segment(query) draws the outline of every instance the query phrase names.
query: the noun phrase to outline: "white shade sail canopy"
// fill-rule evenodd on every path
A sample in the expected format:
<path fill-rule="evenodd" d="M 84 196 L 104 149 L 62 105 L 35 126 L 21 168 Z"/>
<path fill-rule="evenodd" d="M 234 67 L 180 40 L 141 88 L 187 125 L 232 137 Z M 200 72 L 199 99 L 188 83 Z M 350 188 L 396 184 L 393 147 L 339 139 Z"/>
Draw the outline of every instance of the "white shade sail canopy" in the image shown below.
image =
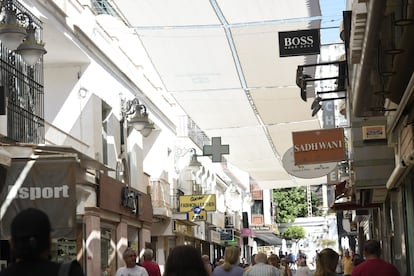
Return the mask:
<path fill-rule="evenodd" d="M 300 91 L 295 82 L 297 65 L 316 63 L 317 55 L 283 57 L 279 57 L 278 33 L 282 31 L 292 31 L 321 28 L 319 1 L 301 0 L 282 1 L 272 0 L 253 1 L 249 0 L 182 0 L 176 1 L 154 0 L 136 0 L 134 1 L 117 1 L 117 5 L 127 20 L 134 28 L 145 48 L 166 89 L 184 110 L 209 137 L 221 137 L 223 144 L 230 145 L 230 154 L 225 156 L 228 162 L 249 173 L 262 188 L 276 188 L 326 183 L 326 177 L 303 179 L 290 176 L 283 167 L 281 157 L 292 145 L 291 132 L 321 128 L 317 118 L 311 116 L 311 98 L 305 103 L 300 97 Z"/>
<path fill-rule="evenodd" d="M 209 138 L 220 137 L 223 144 L 229 145 L 230 154 L 224 156 L 228 162 L 249 174 L 262 189 L 322 184 L 326 182 L 326 177 L 307 179 L 297 178 L 287 173 L 282 164 L 282 156 L 292 145 L 292 132 L 317 129 L 321 128 L 319 118 L 311 116 L 311 105 L 314 98 L 314 91 L 308 91 L 307 103 L 300 98 L 300 90 L 296 83 L 296 70 L 298 65 L 313 64 L 317 62 L 318 55 L 304 55 L 284 57 L 279 56 L 279 32 L 317 29 L 321 28 L 321 10 L 319 1 L 309 0 L 149 0 L 109 1 L 120 14 L 122 20 L 104 13 L 96 17 L 96 21 L 117 44 L 135 66 L 144 68 L 159 76 L 162 94 L 172 98 Z M 57 55 L 50 51 L 45 57 L 46 67 L 61 62 L 84 63 L 86 59 L 75 47 L 66 45 L 65 50 L 72 55 Z M 44 40 L 60 49 L 62 43 L 66 40 L 60 32 L 52 32 L 56 22 L 45 18 Z M 136 51 L 137 44 L 144 47 L 151 62 L 143 64 L 142 52 Z M 109 57 L 114 64 L 118 62 L 117 57 Z M 126 24 L 130 27 L 127 31 L 120 31 Z"/>

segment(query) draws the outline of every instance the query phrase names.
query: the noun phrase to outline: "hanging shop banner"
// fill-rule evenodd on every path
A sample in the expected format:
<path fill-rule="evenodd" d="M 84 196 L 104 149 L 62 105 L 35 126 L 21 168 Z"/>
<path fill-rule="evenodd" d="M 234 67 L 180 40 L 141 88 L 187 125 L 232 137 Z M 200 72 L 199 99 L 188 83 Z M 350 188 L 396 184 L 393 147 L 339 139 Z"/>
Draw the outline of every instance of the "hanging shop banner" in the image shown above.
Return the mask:
<path fill-rule="evenodd" d="M 6 181 L 0 184 L 0 202 L 1 206 L 0 217 L 0 239 L 8 239 L 10 234 L 10 225 L 12 220 L 16 215 L 20 211 L 31 207 L 43 210 L 49 217 L 53 231 L 52 238 L 61 238 L 76 239 L 76 190 L 75 186 L 76 176 L 76 169 L 77 163 L 73 158 L 61 159 L 48 159 L 27 160 L 21 160 L 13 159 L 10 167 L 7 173 Z"/>
<path fill-rule="evenodd" d="M 216 199 L 215 194 L 210 194 L 206 195 L 188 195 L 180 196 L 179 199 L 179 212 L 185 212 L 196 211 L 200 209 L 207 211 L 216 211 Z"/>
<path fill-rule="evenodd" d="M 201 210 L 196 209 L 193 211 L 188 212 L 188 220 L 193 221 L 191 222 L 200 221 L 206 221 L 207 219 L 207 212 L 205 210 L 199 209 Z"/>
<path fill-rule="evenodd" d="M 305 30 L 282 32 L 278 32 L 279 38 L 279 51 L 280 57 L 294 56 L 303 55 L 311 55 L 320 53 L 320 34 L 319 29 L 308 29 L 310 30 Z"/>
<path fill-rule="evenodd" d="M 321 163 L 315 164 L 299 165 L 295 165 L 294 155 L 292 147 L 285 152 L 283 156 L 282 161 L 283 166 L 289 174 L 300 178 L 309 179 L 320 177 L 327 175 L 337 167 L 337 162 Z"/>
<path fill-rule="evenodd" d="M 234 239 L 234 233 L 232 228 L 224 228 L 226 229 L 222 229 L 216 230 L 219 232 L 220 236 L 220 240 L 223 241 L 230 241 Z"/>
<path fill-rule="evenodd" d="M 363 126 L 362 129 L 362 138 L 364 142 L 367 141 L 372 141 L 385 140 L 387 139 L 386 134 L 386 129 L 385 125 L 376 125 L 372 126 Z"/>
<path fill-rule="evenodd" d="M 220 233 L 215 230 L 210 230 L 210 241 L 213 243 L 220 244 L 221 242 L 221 237 Z"/>
<path fill-rule="evenodd" d="M 295 165 L 312 164 L 331 162 L 336 162 L 345 160 L 345 151 L 344 130 L 341 128 L 334 128 L 330 129 L 322 129 L 309 131 L 295 132 L 292 133 L 293 144 Z"/>

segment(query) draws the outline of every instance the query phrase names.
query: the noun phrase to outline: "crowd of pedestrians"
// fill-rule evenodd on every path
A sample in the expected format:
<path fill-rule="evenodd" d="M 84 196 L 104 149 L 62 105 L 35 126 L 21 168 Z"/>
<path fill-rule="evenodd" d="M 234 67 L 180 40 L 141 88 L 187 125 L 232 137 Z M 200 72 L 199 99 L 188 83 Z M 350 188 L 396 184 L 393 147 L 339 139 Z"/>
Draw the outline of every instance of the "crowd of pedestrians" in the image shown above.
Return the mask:
<path fill-rule="evenodd" d="M 245 258 L 240 259 L 241 252 L 239 247 L 233 246 L 226 247 L 223 258 L 213 265 L 208 255 L 201 255 L 200 251 L 191 245 L 182 245 L 174 247 L 168 256 L 162 276 L 297 276 L 400 276 L 399 272 L 395 266 L 381 259 L 381 249 L 380 242 L 373 240 L 369 240 L 364 243 L 363 253 L 365 258 L 346 249 L 343 257 L 331 248 L 326 248 L 316 254 L 316 268 L 313 274 L 307 265 L 306 256 L 303 252 L 299 251 L 297 258 L 292 253 L 284 255 L 268 254 L 260 252 L 252 256 L 251 264 L 248 264 Z M 40 276 L 83 276 L 82 268 L 77 261 L 62 265 L 49 260 L 51 241 L 50 235 L 51 225 L 48 216 L 42 211 L 34 208 L 30 208 L 20 212 L 13 220 L 11 224 L 11 236 L 10 243 L 15 261 L 7 269 L 0 271 L 0 276 L 18 276 L 23 275 Z M 143 260 L 137 264 L 137 252 L 131 248 L 127 248 L 123 254 L 125 265 L 117 270 L 115 276 L 161 276 L 161 271 L 159 265 L 153 261 L 153 250 L 148 248 L 143 251 Z"/>

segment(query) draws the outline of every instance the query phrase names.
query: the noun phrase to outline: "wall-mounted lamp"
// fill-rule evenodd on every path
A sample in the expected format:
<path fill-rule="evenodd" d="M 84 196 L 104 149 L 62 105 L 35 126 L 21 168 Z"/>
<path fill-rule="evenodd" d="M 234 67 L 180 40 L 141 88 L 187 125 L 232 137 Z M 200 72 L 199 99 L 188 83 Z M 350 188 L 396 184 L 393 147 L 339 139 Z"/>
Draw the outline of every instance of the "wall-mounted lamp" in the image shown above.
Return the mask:
<path fill-rule="evenodd" d="M 197 158 L 199 156 L 196 153 L 196 151 L 193 147 L 191 150 L 193 154 L 192 153 L 191 159 L 188 166 L 191 167 L 200 167 L 202 166 L 201 162 L 199 162 Z"/>
<path fill-rule="evenodd" d="M 122 108 L 123 116 L 125 116 L 127 120 L 127 124 L 135 129 L 141 133 L 144 137 L 148 137 L 154 128 L 154 123 L 149 120 L 147 111 L 145 105 L 139 103 L 139 99 L 135 98 L 133 100 L 125 101 L 123 99 Z"/>
<path fill-rule="evenodd" d="M 316 115 L 318 112 L 318 111 L 322 109 L 322 102 L 325 101 L 329 101 L 345 99 L 347 98 L 345 96 L 332 98 L 324 98 L 317 96 L 312 103 L 311 107 L 312 111 L 312 117 Z M 317 92 L 318 95 L 321 94 L 328 93 L 339 92 L 338 90 L 335 90 L 331 91 Z"/>
<path fill-rule="evenodd" d="M 312 117 L 316 115 L 322 107 L 321 103 L 322 99 L 321 97 L 317 96 L 314 101 L 313 101 L 311 106 L 312 112 Z"/>
<path fill-rule="evenodd" d="M 26 12 L 18 12 L 13 0 L 2 0 L 0 3 L 0 12 L 4 11 L 4 15 L 0 23 L 0 39 L 2 44 L 8 49 L 15 52 L 20 55 L 27 65 L 32 66 L 36 64 L 41 57 L 47 52 L 44 47 L 44 43 L 40 41 L 36 40 L 36 33 L 37 29 L 31 15 Z"/>
<path fill-rule="evenodd" d="M 198 156 L 195 148 L 186 148 L 176 147 L 174 150 L 174 157 L 175 169 L 178 174 L 179 174 L 184 170 L 189 169 L 194 172 L 197 172 L 202 166 L 201 162 L 197 158 Z"/>

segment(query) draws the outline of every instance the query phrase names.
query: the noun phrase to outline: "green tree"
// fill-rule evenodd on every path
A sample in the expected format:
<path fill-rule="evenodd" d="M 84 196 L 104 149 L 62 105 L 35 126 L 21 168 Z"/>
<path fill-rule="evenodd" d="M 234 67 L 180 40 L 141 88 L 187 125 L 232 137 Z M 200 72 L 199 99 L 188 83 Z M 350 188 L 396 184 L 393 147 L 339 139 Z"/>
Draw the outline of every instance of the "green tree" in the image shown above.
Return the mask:
<path fill-rule="evenodd" d="M 284 238 L 289 239 L 298 240 L 306 237 L 306 232 L 304 228 L 300 226 L 295 225 L 291 225 L 286 229 L 282 235 Z"/>
<path fill-rule="evenodd" d="M 273 191 L 273 198 L 274 202 L 277 202 L 277 216 L 276 221 L 283 223 L 293 222 L 297 217 L 305 217 L 307 211 L 306 192 L 303 187 L 297 187 L 293 188 L 289 188 L 276 190 Z"/>
<path fill-rule="evenodd" d="M 298 217 L 307 217 L 308 215 L 307 204 L 306 191 L 305 187 L 295 187 L 293 188 L 278 189 L 273 190 L 273 202 L 277 202 L 276 222 L 283 223 L 287 223 L 292 222 Z M 315 197 L 312 196 L 312 215 L 319 215 L 320 211 L 316 206 L 319 206 L 319 200 Z"/>

